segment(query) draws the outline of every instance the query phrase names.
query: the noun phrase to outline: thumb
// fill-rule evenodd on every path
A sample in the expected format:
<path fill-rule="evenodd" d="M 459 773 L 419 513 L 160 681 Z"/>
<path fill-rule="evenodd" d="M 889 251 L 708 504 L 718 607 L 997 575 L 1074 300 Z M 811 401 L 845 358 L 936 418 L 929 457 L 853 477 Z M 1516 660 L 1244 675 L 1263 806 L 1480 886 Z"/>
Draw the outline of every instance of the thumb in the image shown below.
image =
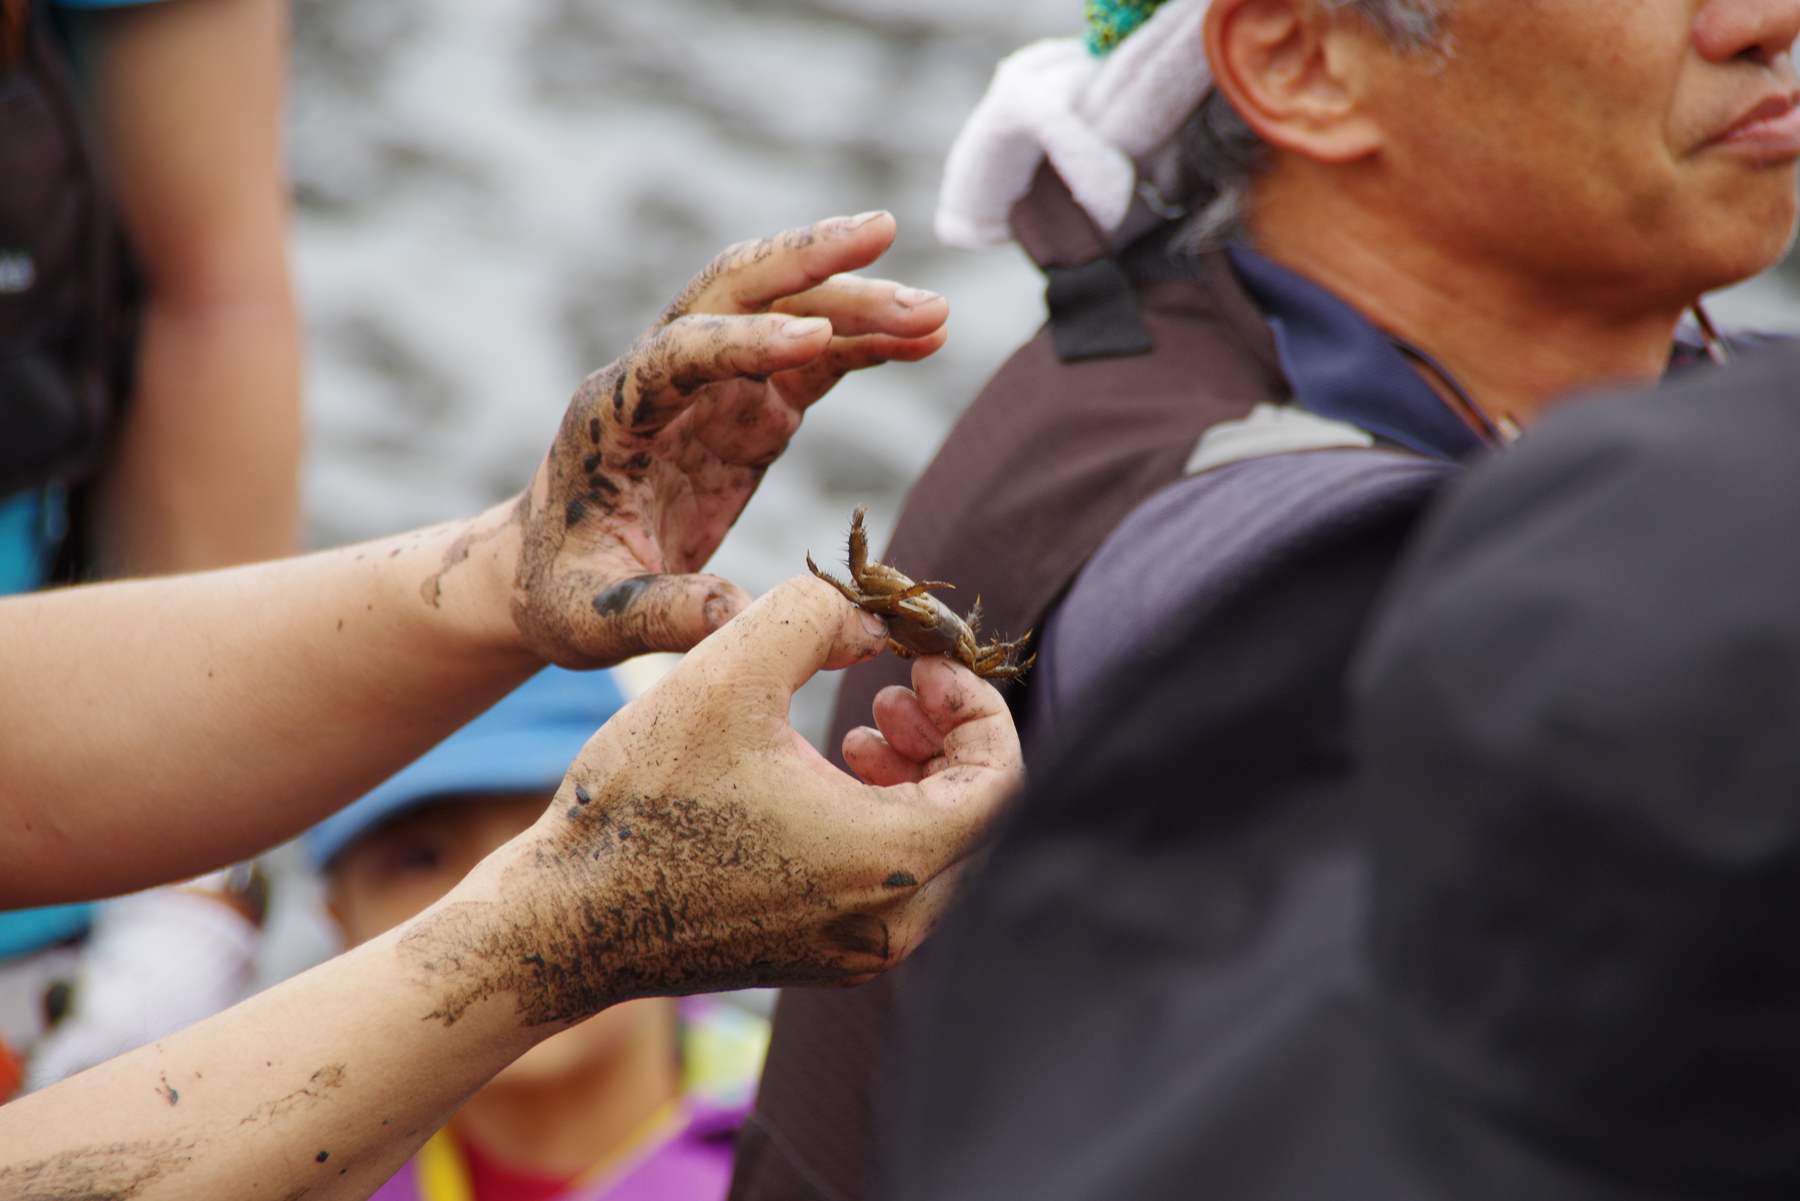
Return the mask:
<path fill-rule="evenodd" d="M 691 663 L 718 679 L 766 678 L 790 695 L 819 671 L 846 667 L 878 654 L 885 647 L 886 627 L 878 618 L 852 605 L 836 590 L 811 576 L 796 576 L 780 584 L 750 605 L 733 621 L 690 653 L 683 665 Z"/>

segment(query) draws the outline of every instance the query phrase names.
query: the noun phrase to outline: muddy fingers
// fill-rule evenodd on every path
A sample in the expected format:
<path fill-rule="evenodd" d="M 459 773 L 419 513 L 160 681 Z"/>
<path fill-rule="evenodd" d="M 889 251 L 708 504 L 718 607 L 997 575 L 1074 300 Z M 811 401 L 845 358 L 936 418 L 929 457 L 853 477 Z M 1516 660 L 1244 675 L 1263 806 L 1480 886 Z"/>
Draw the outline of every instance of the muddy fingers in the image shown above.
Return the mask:
<path fill-rule="evenodd" d="M 652 331 L 580 387 L 552 447 L 517 512 L 523 534 L 514 594 L 514 620 L 538 655 L 565 666 L 592 666 L 652 649 L 684 649 L 716 627 L 703 617 L 740 603 L 735 590 L 706 598 L 712 586 L 651 587 L 634 594 L 633 607 L 596 623 L 593 599 L 638 578 L 697 572 L 717 548 L 772 462 L 785 450 L 807 408 L 845 371 L 888 359 L 923 357 L 942 343 L 943 303 L 897 285 L 855 279 L 842 274 L 877 259 L 893 239 L 894 224 L 884 213 L 837 219 L 732 248 L 705 268 Z M 847 339 L 834 334 L 833 313 L 861 332 Z"/>
<path fill-rule="evenodd" d="M 807 292 L 837 275 L 864 267 L 876 261 L 890 247 L 897 228 L 890 214 L 872 211 L 855 217 L 834 218 L 728 248 L 698 276 L 664 314 L 664 322 L 692 313 L 747 313 L 763 311 L 784 298 Z"/>

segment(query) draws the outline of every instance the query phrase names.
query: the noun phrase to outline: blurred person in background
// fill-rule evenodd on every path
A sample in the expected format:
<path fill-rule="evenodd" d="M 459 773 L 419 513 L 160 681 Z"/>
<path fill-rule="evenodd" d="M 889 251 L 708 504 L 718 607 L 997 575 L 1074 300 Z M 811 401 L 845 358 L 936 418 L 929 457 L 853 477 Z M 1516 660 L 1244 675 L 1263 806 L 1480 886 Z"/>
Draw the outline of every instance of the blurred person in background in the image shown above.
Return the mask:
<path fill-rule="evenodd" d="M 1217 653 L 1207 687 L 1183 698 L 1195 789 L 1192 811 L 1168 822 L 1218 823 L 1219 855 L 1246 829 L 1296 860 L 1355 836 L 1339 785 L 1349 769 L 1344 671 L 1373 603 L 1435 491 L 1573 393 L 1729 357 L 1698 301 L 1777 262 L 1793 233 L 1800 94 L 1789 51 L 1800 29 L 1797 0 L 1616 0 L 1532 5 L 1529 22 L 1511 0 L 1090 0 L 1088 36 L 1039 42 L 1005 60 L 948 158 L 937 220 L 941 240 L 972 249 L 1015 240 L 1046 271 L 1049 323 L 978 396 L 911 493 L 883 560 L 915 579 L 948 579 L 981 598 L 987 622 L 1003 638 L 1039 631 L 1037 667 L 1007 694 L 1032 753 L 1051 760 L 1070 733 L 1098 723 L 1106 679 L 1178 630 Z M 862 1198 L 876 1187 L 896 1084 L 919 1059 L 897 1054 L 899 1015 L 916 1012 L 932 956 L 853 994 L 788 993 L 778 1007 L 768 1067 L 743 1140 L 734 1195 L 741 1201 Z M 915 1124 L 906 1197 L 979 1194 L 956 1155 L 993 1129 L 1044 1131 L 1000 1100 L 1045 1093 L 981 1087 L 984 1044 L 973 1038 L 960 1068 L 933 1072 L 929 1095 L 945 1119 Z M 1138 854 L 1137 833 L 1094 842 L 1091 877 L 1064 863 L 1071 912 L 1093 916 L 1158 895 L 1194 923 L 1235 921 L 1235 892 L 1208 904 L 1129 872 L 1108 892 L 1109 853 Z M 1278 946 L 1281 905 L 1313 878 L 1283 861 L 1221 977 Z M 831 741 L 845 736 L 897 672 L 879 660 L 846 674 Z M 1125 1130 L 1125 1119 L 1072 1106 L 1067 1147 L 1091 1147 L 1093 1129 Z M 958 1016 L 979 1027 L 982 1001 L 972 981 Z M 1111 805 L 1119 790 L 1064 801 Z"/>
<path fill-rule="evenodd" d="M 644 998 L 617 1005 L 539 1044 L 484 1086 L 375 1197 L 382 1201 L 714 1201 L 726 1195 L 735 1138 L 766 1047 L 767 1023 L 742 1007 L 711 999 Z M 348 946 L 359 945 L 416 916 L 452 889 L 477 863 L 536 823 L 584 743 L 624 702 L 607 673 L 579 674 L 550 667 L 402 772 L 306 835 L 305 851 L 327 880 L 327 905 Z"/>
<path fill-rule="evenodd" d="M 299 333 L 289 277 L 282 136 L 287 46 L 287 5 L 277 0 L 0 0 L 0 70 L 10 91 L 0 128 L 0 592 L 19 592 L 66 579 L 200 570 L 290 554 L 298 541 L 301 428 Z M 255 886 L 221 877 L 100 912 L 87 904 L 0 915 L 0 972 L 14 977 L 0 1031 L 21 1052 L 72 1003 L 81 1018 L 34 1077 L 40 1084 L 200 1017 L 245 984 L 264 906 Z M 32 956 L 84 934 L 95 921 L 95 952 L 73 994 L 62 988 L 48 1014 L 39 1000 L 72 970 L 68 955 Z"/>
<path fill-rule="evenodd" d="M 87 935 L 73 945 L 79 956 L 55 973 L 54 983 L 41 990 L 45 1033 L 30 1047 L 24 1084 L 31 1089 L 40 1088 L 181 1029 L 235 1004 L 251 982 L 267 909 L 268 881 L 252 862 L 185 882 L 98 903 Z"/>
<path fill-rule="evenodd" d="M 281 154 L 288 11 L 278 0 L 2 0 L 7 73 L 20 95 L 0 126 L 8 167 L 0 202 L 0 338 L 0 424 L 9 434 L 0 469 L 0 584 L 12 592 L 49 580 L 64 532 L 74 525 L 65 572 L 81 577 L 178 572 L 281 556 L 296 546 L 301 422 L 298 331 L 286 247 L 287 190 Z"/>

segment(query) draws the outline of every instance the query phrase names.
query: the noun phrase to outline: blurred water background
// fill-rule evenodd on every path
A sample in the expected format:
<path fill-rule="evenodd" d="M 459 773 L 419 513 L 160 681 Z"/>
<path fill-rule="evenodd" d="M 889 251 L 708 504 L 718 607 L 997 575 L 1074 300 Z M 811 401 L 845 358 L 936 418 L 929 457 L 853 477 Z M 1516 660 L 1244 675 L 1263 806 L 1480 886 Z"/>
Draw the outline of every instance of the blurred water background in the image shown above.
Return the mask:
<path fill-rule="evenodd" d="M 865 502 L 880 545 L 906 489 L 983 379 L 1041 320 L 1040 278 L 1015 250 L 975 256 L 940 249 L 928 231 L 942 157 L 1000 56 L 1030 39 L 1079 27 L 1079 0 L 655 0 L 297 0 L 291 146 L 299 278 L 309 330 L 311 441 L 307 477 L 309 538 L 324 546 L 472 513 L 518 490 L 544 452 L 572 388 L 636 337 L 690 277 L 725 245 L 830 215 L 887 207 L 900 219 L 900 241 L 875 272 L 944 293 L 952 300 L 952 342 L 932 361 L 851 377 L 813 411 L 712 565 L 756 594 L 804 567 L 803 555 L 838 560 L 851 508 Z M 829 686 L 804 695 L 795 716 L 809 736 L 822 730 Z"/>
<path fill-rule="evenodd" d="M 878 272 L 946 294 L 952 305 L 950 345 L 931 361 L 852 377 L 812 412 L 712 565 L 754 593 L 803 568 L 803 554 L 838 560 L 851 508 L 866 502 L 876 546 L 883 544 L 907 487 L 982 381 L 1042 321 L 1041 279 L 1014 249 L 974 256 L 937 247 L 929 228 L 943 154 L 1001 56 L 1032 39 L 1080 29 L 1080 0 L 428 0 L 296 0 L 291 144 L 299 285 L 309 332 L 307 510 L 311 543 L 329 546 L 472 513 L 517 491 L 535 468 L 575 384 L 626 346 L 700 267 L 727 244 L 830 215 L 887 207 L 900 218 L 900 240 Z M 277 900 L 262 981 L 275 980 L 326 952 L 308 889 L 283 851 L 276 871 L 292 883 Z M 1714 304 L 1722 321 L 1800 331 L 1800 271 L 1758 279 Z M 823 676 L 796 700 L 795 725 L 812 738 L 822 735 L 835 681 Z"/>

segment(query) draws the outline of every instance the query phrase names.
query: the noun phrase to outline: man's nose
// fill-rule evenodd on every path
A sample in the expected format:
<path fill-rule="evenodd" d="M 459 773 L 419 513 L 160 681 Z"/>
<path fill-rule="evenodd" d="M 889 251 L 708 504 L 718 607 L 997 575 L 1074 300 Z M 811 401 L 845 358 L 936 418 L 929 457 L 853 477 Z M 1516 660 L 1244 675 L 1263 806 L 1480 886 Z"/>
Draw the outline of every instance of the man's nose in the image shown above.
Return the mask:
<path fill-rule="evenodd" d="M 1800 35 L 1800 0 L 1705 0 L 1696 16 L 1694 32 L 1696 50 L 1707 60 L 1721 63 L 1742 57 L 1768 66 L 1779 56 L 1790 52 Z"/>

